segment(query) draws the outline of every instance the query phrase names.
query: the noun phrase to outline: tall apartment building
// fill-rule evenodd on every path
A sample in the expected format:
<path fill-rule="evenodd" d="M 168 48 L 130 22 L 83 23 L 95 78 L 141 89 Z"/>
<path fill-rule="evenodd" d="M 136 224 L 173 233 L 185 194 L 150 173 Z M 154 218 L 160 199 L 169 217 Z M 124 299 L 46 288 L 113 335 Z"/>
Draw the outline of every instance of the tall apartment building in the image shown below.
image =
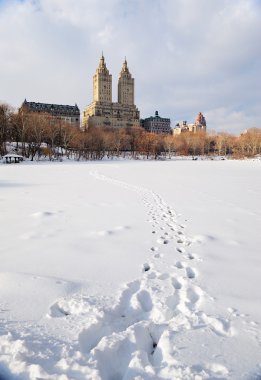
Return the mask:
<path fill-rule="evenodd" d="M 93 78 L 93 100 L 91 104 L 87 106 L 83 113 L 83 126 L 86 130 L 90 127 L 112 127 L 116 128 L 129 127 L 140 127 L 140 113 L 134 102 L 134 94 L 135 88 L 134 83 L 134 79 L 129 71 L 126 59 L 123 64 L 118 80 L 118 102 L 112 102 L 112 76 L 107 68 L 103 54 L 101 55 L 99 65 Z"/>

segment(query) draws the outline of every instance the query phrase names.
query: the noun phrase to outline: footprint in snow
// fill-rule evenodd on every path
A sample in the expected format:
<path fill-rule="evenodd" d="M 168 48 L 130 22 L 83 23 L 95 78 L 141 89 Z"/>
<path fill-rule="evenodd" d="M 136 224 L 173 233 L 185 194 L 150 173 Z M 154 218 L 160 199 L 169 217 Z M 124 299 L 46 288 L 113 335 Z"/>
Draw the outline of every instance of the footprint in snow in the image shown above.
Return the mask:
<path fill-rule="evenodd" d="M 46 217 L 49 217 L 57 215 L 57 212 L 45 211 L 38 211 L 40 212 L 36 212 L 30 215 L 33 217 L 36 218 Z"/>
<path fill-rule="evenodd" d="M 175 311 L 179 305 L 181 300 L 180 301 L 180 297 L 178 293 L 176 294 L 175 292 L 175 294 L 168 296 L 166 300 L 166 304 L 170 310 Z"/>
<path fill-rule="evenodd" d="M 169 241 L 167 238 L 166 240 L 164 236 L 161 236 L 157 241 L 157 243 L 161 244 L 165 244 L 165 245 L 169 243 Z"/>
<path fill-rule="evenodd" d="M 190 267 L 187 267 L 186 270 L 186 274 L 188 278 L 192 279 L 196 277 L 196 271 Z"/>
<path fill-rule="evenodd" d="M 153 305 L 151 297 L 149 293 L 145 290 L 141 290 L 138 294 L 137 292 L 137 298 L 144 312 L 148 312 L 152 310 Z"/>
<path fill-rule="evenodd" d="M 183 269 L 184 267 L 184 263 L 180 261 L 177 261 L 175 265 L 178 269 Z"/>
<path fill-rule="evenodd" d="M 199 302 L 201 298 L 201 294 L 200 294 L 196 291 L 197 290 L 193 288 L 189 288 L 188 290 L 187 288 L 187 295 L 186 295 L 188 300 L 191 305 L 195 304 Z"/>
<path fill-rule="evenodd" d="M 143 271 L 146 272 L 150 270 L 151 268 L 151 267 L 148 263 L 144 263 L 143 266 Z"/>
<path fill-rule="evenodd" d="M 172 284 L 173 286 L 176 290 L 180 290 L 182 287 L 182 283 L 178 280 L 176 278 L 172 278 Z"/>

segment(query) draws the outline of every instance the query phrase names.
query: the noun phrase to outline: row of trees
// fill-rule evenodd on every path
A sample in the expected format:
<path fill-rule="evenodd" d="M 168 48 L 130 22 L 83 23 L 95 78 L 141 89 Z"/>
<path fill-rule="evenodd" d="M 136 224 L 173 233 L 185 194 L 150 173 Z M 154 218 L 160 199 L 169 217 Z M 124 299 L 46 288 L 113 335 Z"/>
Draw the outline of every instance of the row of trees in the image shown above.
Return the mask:
<path fill-rule="evenodd" d="M 6 154 L 10 149 L 32 160 L 47 157 L 52 160 L 65 155 L 69 158 L 82 159 L 101 159 L 105 156 L 111 157 L 128 155 L 134 158 L 152 158 L 156 159 L 160 156 L 170 157 L 174 155 L 228 155 L 236 157 L 254 156 L 261 153 L 261 129 L 253 128 L 239 136 L 235 136 L 225 133 L 183 133 L 179 135 L 160 135 L 149 133 L 140 128 L 121 129 L 95 128 L 85 131 L 76 128 L 60 120 L 56 120 L 45 114 L 29 113 L 25 111 L 16 113 L 11 107 L 5 104 L 0 104 L 0 156 Z"/>

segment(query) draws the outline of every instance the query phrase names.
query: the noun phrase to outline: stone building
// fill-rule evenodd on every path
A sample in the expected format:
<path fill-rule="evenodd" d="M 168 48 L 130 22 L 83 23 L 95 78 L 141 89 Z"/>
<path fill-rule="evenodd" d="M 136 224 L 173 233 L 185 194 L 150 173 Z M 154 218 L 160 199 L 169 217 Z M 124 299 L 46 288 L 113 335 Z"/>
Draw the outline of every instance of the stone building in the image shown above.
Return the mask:
<path fill-rule="evenodd" d="M 24 110 L 31 112 L 45 114 L 50 116 L 53 120 L 66 122 L 71 125 L 80 128 L 80 111 L 76 103 L 75 106 L 65 105 L 49 104 L 43 103 L 29 102 L 25 99 L 19 111 Z"/>
<path fill-rule="evenodd" d="M 202 113 L 200 111 L 195 120 L 195 125 L 198 126 L 205 127 L 206 129 L 206 120 Z"/>
<path fill-rule="evenodd" d="M 170 134 L 172 133 L 171 126 L 171 122 L 169 118 L 163 118 L 159 116 L 158 111 L 156 111 L 154 116 L 141 120 L 141 126 L 147 131 L 152 133 L 163 134 Z"/>
<path fill-rule="evenodd" d="M 186 132 L 190 132 L 194 133 L 201 132 L 206 132 L 206 120 L 202 113 L 200 111 L 196 118 L 194 123 L 187 124 L 187 122 L 185 121 L 183 121 L 177 124 L 173 131 L 173 132 L 175 135 L 180 134 Z"/>
<path fill-rule="evenodd" d="M 134 79 L 129 71 L 126 59 L 123 64 L 118 80 L 118 102 L 112 102 L 112 76 L 106 66 L 103 54 L 100 59 L 99 65 L 93 78 L 93 100 L 91 104 L 87 106 L 83 113 L 83 126 L 86 130 L 90 127 L 111 127 L 115 128 L 130 127 L 140 127 L 140 114 L 138 109 L 134 103 Z"/>

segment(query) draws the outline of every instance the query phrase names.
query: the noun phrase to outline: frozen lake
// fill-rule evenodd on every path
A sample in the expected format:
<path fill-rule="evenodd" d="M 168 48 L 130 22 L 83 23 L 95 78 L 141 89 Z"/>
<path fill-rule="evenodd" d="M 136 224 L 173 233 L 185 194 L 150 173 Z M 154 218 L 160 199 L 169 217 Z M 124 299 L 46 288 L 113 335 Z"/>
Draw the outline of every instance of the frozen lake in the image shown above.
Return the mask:
<path fill-rule="evenodd" d="M 0 242 L 0 379 L 102 379 L 106 380 L 155 379 L 260 379 L 261 338 L 260 334 L 261 314 L 260 300 L 261 247 L 261 161 L 196 161 L 180 160 L 176 161 L 112 161 L 93 163 L 40 163 L 0 166 L 0 217 L 1 223 Z"/>

